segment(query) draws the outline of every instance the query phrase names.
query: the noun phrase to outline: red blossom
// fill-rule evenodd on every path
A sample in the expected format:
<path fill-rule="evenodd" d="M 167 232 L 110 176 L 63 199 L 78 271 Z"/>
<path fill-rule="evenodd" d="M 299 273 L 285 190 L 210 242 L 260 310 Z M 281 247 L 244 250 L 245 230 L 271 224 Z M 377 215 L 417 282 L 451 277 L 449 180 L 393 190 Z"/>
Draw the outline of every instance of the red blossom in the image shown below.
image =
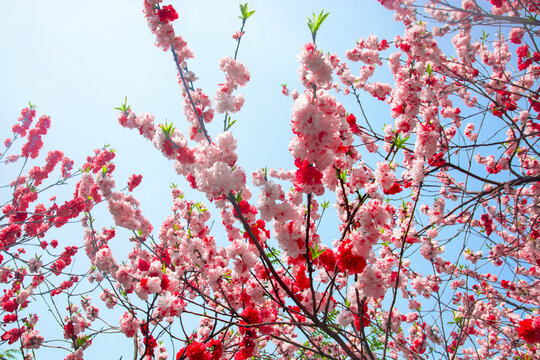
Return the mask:
<path fill-rule="evenodd" d="M 429 159 L 428 160 L 428 164 L 433 167 L 440 167 L 445 165 L 446 163 L 446 161 L 444 159 L 444 153 L 441 152 L 434 155 Z"/>
<path fill-rule="evenodd" d="M 366 260 L 361 256 L 353 254 L 353 245 L 350 239 L 344 239 L 339 246 L 338 250 L 337 261 L 338 266 L 341 271 L 347 271 L 352 274 L 356 274 L 362 272 L 366 265 Z"/>
<path fill-rule="evenodd" d="M 213 339 L 208 342 L 207 342 L 206 346 L 211 352 L 210 360 L 220 360 L 223 354 L 223 345 L 221 337 L 220 339 Z"/>
<path fill-rule="evenodd" d="M 137 269 L 141 271 L 148 271 L 150 268 L 150 263 L 144 259 L 140 258 L 137 262 Z"/>
<path fill-rule="evenodd" d="M 535 111 L 540 113 L 540 101 L 533 99 L 529 98 L 529 102 L 530 102 L 533 109 Z"/>
<path fill-rule="evenodd" d="M 235 360 L 245 360 L 249 359 L 253 356 L 256 346 L 256 344 L 253 339 L 256 337 L 256 330 L 249 329 L 244 335 L 239 345 L 239 351 L 235 355 Z"/>
<path fill-rule="evenodd" d="M 336 262 L 336 258 L 335 254 L 332 249 L 327 248 L 315 259 L 315 263 L 320 263 L 326 271 L 331 272 L 335 270 Z"/>
<path fill-rule="evenodd" d="M 398 104 L 400 105 L 396 105 L 393 109 L 392 107 L 392 111 L 398 114 L 404 114 L 405 112 L 405 107 L 406 105 L 402 103 Z"/>
<path fill-rule="evenodd" d="M 262 236 L 265 236 L 266 238 L 270 238 L 270 231 L 265 229 L 266 223 L 261 219 L 257 220 L 255 224 L 251 225 L 251 228 L 256 237 L 258 241 L 264 245 L 265 244 L 262 240 Z M 243 233 L 243 237 L 247 239 L 251 242 L 252 242 L 251 237 L 250 237 L 248 232 L 247 231 Z"/>
<path fill-rule="evenodd" d="M 390 188 L 383 190 L 384 194 L 389 195 L 391 195 L 402 192 L 402 188 L 399 182 L 396 181 Z"/>
<path fill-rule="evenodd" d="M 134 189 L 141 183 L 142 179 L 142 175 L 137 175 L 133 174 L 129 179 L 128 186 L 128 191 L 130 191 L 130 192 Z"/>
<path fill-rule="evenodd" d="M 354 324 L 355 328 L 359 331 L 363 328 L 369 326 L 370 322 L 370 318 L 367 312 L 368 312 L 368 306 L 366 302 L 364 302 L 362 312 L 363 313 L 362 320 L 362 324 L 360 324 L 360 314 L 354 314 Z"/>
<path fill-rule="evenodd" d="M 17 314 L 6 314 L 3 319 L 4 324 L 5 323 L 8 323 L 13 322 L 17 320 Z"/>
<path fill-rule="evenodd" d="M 0 230 L 0 249 L 6 249 L 13 245 L 16 241 L 22 234 L 21 226 L 16 224 L 11 224 L 7 226 Z"/>
<path fill-rule="evenodd" d="M 255 206 L 252 205 L 248 202 L 244 200 L 240 201 L 238 205 L 239 205 L 241 212 L 244 215 L 251 214 L 255 215 L 257 214 L 257 210 Z M 233 210 L 234 215 L 237 216 L 238 216 L 236 210 Z"/>
<path fill-rule="evenodd" d="M 354 134 L 359 134 L 361 133 L 356 122 L 356 117 L 352 113 L 347 116 L 346 120 L 351 130 Z"/>
<path fill-rule="evenodd" d="M 526 69 L 531 65 L 532 65 L 532 60 L 533 59 L 529 58 L 524 61 L 522 61 L 522 58 L 519 58 L 518 61 L 518 70 L 521 71 L 525 70 Z"/>
<path fill-rule="evenodd" d="M 6 341 L 8 341 L 9 346 L 19 340 L 20 337 L 24 331 L 24 327 L 19 328 L 21 329 L 15 328 L 14 328 L 6 332 L 1 336 L 1 340 Z"/>
<path fill-rule="evenodd" d="M 306 187 L 315 192 L 316 189 L 322 188 L 322 180 L 323 174 L 314 166 L 310 164 L 306 159 L 302 160 L 296 159 L 294 164 L 299 168 L 296 172 L 296 178 L 294 184 L 296 191 L 306 191 Z"/>
<path fill-rule="evenodd" d="M 401 43 L 399 46 L 399 47 L 402 51 L 407 52 L 409 51 L 411 47 L 410 44 L 406 43 Z"/>
<path fill-rule="evenodd" d="M 87 157 L 87 162 L 81 167 L 85 170 L 90 170 L 94 173 L 101 171 L 104 167 L 107 168 L 109 173 L 112 172 L 113 166 L 109 163 L 115 156 L 115 152 L 105 149 L 95 149 L 94 152 L 95 156 Z"/>
<path fill-rule="evenodd" d="M 157 11 L 157 15 L 158 15 L 161 22 L 163 23 L 167 23 L 175 20 L 178 19 L 178 14 L 172 5 L 168 5 L 166 6 L 165 6 L 161 9 Z"/>
<path fill-rule="evenodd" d="M 493 221 L 491 217 L 487 214 L 484 214 L 481 216 L 481 220 L 483 223 L 487 236 L 490 236 L 493 231 Z"/>
<path fill-rule="evenodd" d="M 299 291 L 302 291 L 309 288 L 310 286 L 310 281 L 308 277 L 306 275 L 306 269 L 304 264 L 300 264 L 296 270 L 295 283 L 296 286 L 298 287 Z"/>
<path fill-rule="evenodd" d="M 6 300 L 2 299 L 2 303 L 1 306 L 4 311 L 9 312 L 14 312 L 17 308 L 17 304 L 14 299 Z"/>
<path fill-rule="evenodd" d="M 251 306 L 244 309 L 241 314 L 242 318 L 248 323 L 246 324 L 257 324 L 261 323 L 262 319 L 259 311 L 253 307 Z"/>
<path fill-rule="evenodd" d="M 540 317 L 536 317 L 532 319 L 525 319 L 519 322 L 519 326 L 517 329 L 519 337 L 526 342 L 530 344 L 540 343 Z"/>
<path fill-rule="evenodd" d="M 518 47 L 516 51 L 516 53 L 519 58 L 528 57 L 529 55 L 529 49 L 527 45 L 523 45 L 519 47 Z"/>
<path fill-rule="evenodd" d="M 385 39 L 381 40 L 381 41 L 378 46 L 378 50 L 381 51 L 389 48 L 389 45 L 386 39 Z"/>
<path fill-rule="evenodd" d="M 185 349 L 181 349 L 177 355 L 177 360 L 180 359 L 183 354 L 185 354 L 186 358 L 190 360 L 209 360 L 211 359 L 205 344 L 200 342 L 195 341 L 190 344 Z"/>

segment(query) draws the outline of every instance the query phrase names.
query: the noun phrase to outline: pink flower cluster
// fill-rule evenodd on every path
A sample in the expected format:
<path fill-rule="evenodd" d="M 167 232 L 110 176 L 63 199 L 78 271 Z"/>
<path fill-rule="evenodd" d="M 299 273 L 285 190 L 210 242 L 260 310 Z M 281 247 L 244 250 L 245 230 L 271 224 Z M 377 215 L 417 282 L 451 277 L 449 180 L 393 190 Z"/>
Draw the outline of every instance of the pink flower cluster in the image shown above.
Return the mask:
<path fill-rule="evenodd" d="M 242 95 L 232 95 L 232 92 L 237 89 L 238 86 L 245 86 L 250 79 L 250 75 L 247 67 L 237 60 L 228 57 L 220 59 L 220 69 L 226 73 L 226 83 L 219 85 L 214 98 L 215 108 L 218 113 L 231 112 L 238 112 L 242 107 L 244 103 L 244 99 Z"/>

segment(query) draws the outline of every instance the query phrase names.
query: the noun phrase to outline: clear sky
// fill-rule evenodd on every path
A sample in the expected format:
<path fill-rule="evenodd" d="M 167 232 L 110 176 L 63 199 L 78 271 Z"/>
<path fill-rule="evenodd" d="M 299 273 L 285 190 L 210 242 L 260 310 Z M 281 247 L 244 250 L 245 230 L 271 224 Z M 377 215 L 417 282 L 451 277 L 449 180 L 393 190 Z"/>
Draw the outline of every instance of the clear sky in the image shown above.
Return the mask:
<path fill-rule="evenodd" d="M 117 150 L 116 169 L 117 188 L 122 188 L 131 174 L 143 173 L 143 182 L 134 194 L 142 203 L 143 212 L 157 228 L 170 211 L 170 183 L 175 182 L 187 191 L 190 187 L 176 175 L 171 164 L 135 131 L 122 128 L 117 122 L 114 107 L 122 103 L 125 96 L 135 112 L 153 112 L 159 122 L 171 121 L 186 134 L 186 127 L 181 110 L 181 96 L 171 55 L 156 48 L 142 13 L 142 1 L 128 0 L 106 0 L 85 1 L 63 0 L 29 0 L 4 2 L 0 15 L 0 133 L 3 139 L 10 136 L 10 128 L 28 101 L 37 105 L 38 115 L 49 114 L 53 125 L 44 140 L 46 150 L 61 149 L 80 166 L 92 150 L 109 143 Z M 245 88 L 239 90 L 247 98 L 243 110 L 232 118 L 238 120 L 232 129 L 238 141 L 239 162 L 250 175 L 254 169 L 264 167 L 292 167 L 292 159 L 287 149 L 290 138 L 290 114 L 292 99 L 281 94 L 281 84 L 287 82 L 289 89 L 303 90 L 297 79 L 298 64 L 295 58 L 304 43 L 311 40 L 305 17 L 323 9 L 330 12 L 317 37 L 318 49 L 336 54 L 343 59 L 345 50 L 355 47 L 354 41 L 372 34 L 391 40 L 399 31 L 391 16 L 376 0 L 292 1 L 249 1 L 249 6 L 257 12 L 247 22 L 238 58 L 250 68 L 251 80 Z M 196 1 L 170 1 L 181 17 L 174 24 L 176 32 L 188 42 L 197 57 L 189 62 L 189 66 L 201 79 L 195 83 L 213 98 L 216 86 L 225 80 L 218 67 L 219 58 L 234 55 L 235 42 L 230 36 L 240 28 L 238 1 L 200 0 Z M 390 122 L 389 112 L 384 103 L 367 109 L 375 124 Z M 131 348 L 128 341 L 125 347 L 108 348 L 109 359 L 128 358 Z M 208 132 L 214 137 L 220 130 L 223 116 L 218 116 Z M 11 180 L 11 171 L 0 173 L 0 186 Z M 349 112 L 359 113 L 351 98 L 345 104 Z M 85 358 L 98 359 L 98 349 L 92 349 Z M 201 200 L 206 200 L 199 195 L 188 192 L 188 196 Z M 352 71 L 357 73 L 359 64 L 353 64 Z"/>

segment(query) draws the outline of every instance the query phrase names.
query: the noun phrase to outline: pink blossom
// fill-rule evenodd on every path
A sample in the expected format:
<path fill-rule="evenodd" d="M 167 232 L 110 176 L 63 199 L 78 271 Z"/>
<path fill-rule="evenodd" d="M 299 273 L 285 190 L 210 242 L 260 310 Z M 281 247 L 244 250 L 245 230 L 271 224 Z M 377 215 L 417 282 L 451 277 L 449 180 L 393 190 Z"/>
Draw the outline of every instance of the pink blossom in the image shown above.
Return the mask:
<path fill-rule="evenodd" d="M 120 327 L 120 331 L 126 335 L 126 337 L 130 338 L 136 335 L 138 331 L 140 324 L 141 323 L 137 320 L 133 314 L 129 312 L 125 312 L 121 317 L 119 321 Z"/>
<path fill-rule="evenodd" d="M 31 349 L 39 349 L 44 340 L 44 337 L 39 334 L 39 331 L 35 330 L 31 330 L 22 334 L 22 345 L 24 348 Z"/>
<path fill-rule="evenodd" d="M 220 60 L 220 69 L 226 73 L 226 78 L 228 83 L 230 83 L 232 87 L 241 86 L 245 86 L 250 79 L 249 71 L 247 67 L 239 61 L 229 57 L 225 57 Z"/>
<path fill-rule="evenodd" d="M 117 266 L 112 254 L 111 250 L 107 247 L 102 247 L 96 254 L 94 261 L 95 266 L 101 271 L 108 273 L 110 273 L 115 270 L 119 266 Z"/>
<path fill-rule="evenodd" d="M 475 130 L 475 125 L 471 123 L 468 123 L 465 130 L 465 136 L 471 141 L 476 141 L 479 135 L 472 132 Z"/>
<path fill-rule="evenodd" d="M 332 66 L 326 57 L 318 51 L 313 43 L 306 43 L 303 48 L 301 53 L 297 57 L 297 59 L 301 64 L 299 71 L 300 77 L 303 84 L 306 88 L 310 88 L 314 85 L 322 89 L 327 89 L 331 87 L 332 77 Z"/>
<path fill-rule="evenodd" d="M 232 37 L 233 39 L 238 40 L 244 35 L 244 32 L 238 31 L 234 33 Z"/>

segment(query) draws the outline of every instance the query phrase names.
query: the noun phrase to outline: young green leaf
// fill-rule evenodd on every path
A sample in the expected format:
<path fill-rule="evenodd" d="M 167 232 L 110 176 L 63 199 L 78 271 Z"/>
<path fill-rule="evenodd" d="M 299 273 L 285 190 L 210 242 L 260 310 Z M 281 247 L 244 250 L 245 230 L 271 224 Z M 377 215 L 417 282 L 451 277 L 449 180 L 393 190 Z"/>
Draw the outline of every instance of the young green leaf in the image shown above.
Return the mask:
<path fill-rule="evenodd" d="M 230 116 L 227 116 L 225 125 L 225 129 L 226 131 L 230 129 L 236 122 L 236 120 L 232 120 Z"/>
<path fill-rule="evenodd" d="M 171 124 L 167 124 L 167 122 L 163 125 L 164 124 L 159 125 L 163 132 L 167 138 L 170 138 L 171 134 L 174 132 L 175 128 L 174 129 L 172 121 Z"/>
<path fill-rule="evenodd" d="M 244 4 L 239 4 L 241 13 L 241 16 L 239 17 L 242 21 L 246 21 L 250 16 L 254 14 L 255 10 L 250 11 L 248 8 L 248 4 L 246 3 Z"/>
<path fill-rule="evenodd" d="M 325 252 L 326 248 L 325 250 L 324 248 L 319 250 L 318 245 L 319 244 L 315 244 L 315 248 L 314 248 L 310 246 L 310 248 L 312 256 L 312 260 L 314 260 L 318 258 L 321 254 Z"/>
<path fill-rule="evenodd" d="M 316 36 L 316 35 L 322 24 L 329 14 L 330 13 L 324 13 L 324 8 L 320 13 L 317 18 L 315 13 L 313 13 L 313 19 L 309 18 L 310 17 L 307 18 L 308 22 L 308 26 L 311 32 L 313 41 L 315 44 Z"/>
<path fill-rule="evenodd" d="M 124 103 L 119 106 L 120 107 L 116 107 L 113 109 L 121 111 L 125 113 L 126 112 L 130 109 L 130 105 L 127 105 L 127 97 L 126 95 Z"/>

